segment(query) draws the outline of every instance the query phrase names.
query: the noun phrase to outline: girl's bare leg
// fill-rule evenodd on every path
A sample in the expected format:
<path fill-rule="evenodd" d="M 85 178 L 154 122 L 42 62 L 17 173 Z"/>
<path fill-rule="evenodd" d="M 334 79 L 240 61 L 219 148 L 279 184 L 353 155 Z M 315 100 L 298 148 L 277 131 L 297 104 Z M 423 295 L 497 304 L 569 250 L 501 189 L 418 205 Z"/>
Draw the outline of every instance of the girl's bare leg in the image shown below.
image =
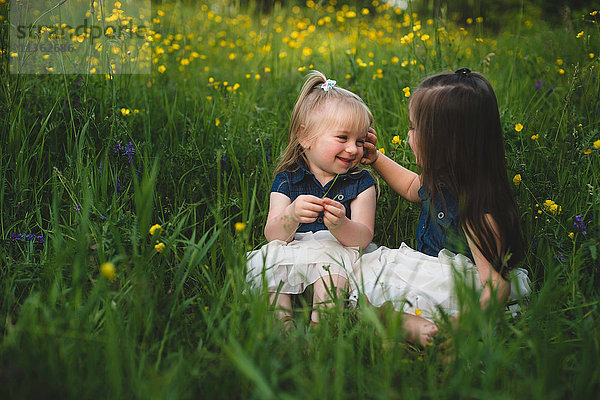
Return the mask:
<path fill-rule="evenodd" d="M 424 318 L 412 314 L 404 313 L 402 314 L 403 322 L 403 328 L 408 334 L 408 341 L 415 344 L 423 346 L 432 342 L 433 338 L 438 332 L 438 328 L 434 323 Z"/>
<path fill-rule="evenodd" d="M 279 320 L 283 321 L 284 330 L 288 331 L 292 329 L 294 325 L 294 322 L 292 318 L 291 294 L 274 293 L 270 293 L 270 300 L 271 304 L 275 306 L 275 312 L 276 316 Z"/>
<path fill-rule="evenodd" d="M 319 309 L 326 307 L 331 307 L 333 304 L 330 294 L 334 293 L 339 296 L 346 287 L 346 283 L 347 281 L 345 277 L 338 275 L 332 275 L 330 276 L 324 277 L 316 281 L 313 285 L 314 292 L 313 297 L 313 309 L 311 313 L 311 324 L 318 324 L 319 320 Z M 333 282 L 333 287 L 330 286 Z"/>

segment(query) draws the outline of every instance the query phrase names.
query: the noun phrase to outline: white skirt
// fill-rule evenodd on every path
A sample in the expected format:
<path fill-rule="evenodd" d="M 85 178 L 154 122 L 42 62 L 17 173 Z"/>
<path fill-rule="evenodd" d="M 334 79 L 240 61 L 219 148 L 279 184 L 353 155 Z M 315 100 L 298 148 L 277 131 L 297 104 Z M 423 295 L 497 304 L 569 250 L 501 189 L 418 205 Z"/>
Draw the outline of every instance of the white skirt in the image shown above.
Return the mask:
<path fill-rule="evenodd" d="M 431 321 L 439 317 L 441 311 L 449 315 L 454 315 L 461 311 L 456 291 L 456 282 L 459 276 L 466 286 L 479 291 L 481 286 L 476 265 L 468 258 L 445 249 L 441 250 L 436 258 L 417 251 L 403 243 L 398 250 L 381 247 L 370 253 L 364 254 L 354 266 L 351 281 L 351 302 L 356 303 L 359 293 L 364 293 L 370 304 L 379 307 L 389 301 L 396 311 L 419 315 Z M 516 299 L 526 296 L 530 293 L 530 283 L 526 270 L 518 268 L 511 272 L 511 298 Z"/>
<path fill-rule="evenodd" d="M 260 249 L 248 253 L 247 270 L 247 280 L 254 289 L 262 289 L 264 281 L 269 292 L 277 292 L 287 294 L 302 294 L 307 287 L 323 277 L 327 281 L 331 275 L 340 275 L 348 280 L 352 272 L 352 267 L 357 261 L 359 257 L 358 247 L 343 247 L 328 230 L 314 232 L 296 233 L 293 240 L 289 243 L 279 240 L 271 241 Z"/>

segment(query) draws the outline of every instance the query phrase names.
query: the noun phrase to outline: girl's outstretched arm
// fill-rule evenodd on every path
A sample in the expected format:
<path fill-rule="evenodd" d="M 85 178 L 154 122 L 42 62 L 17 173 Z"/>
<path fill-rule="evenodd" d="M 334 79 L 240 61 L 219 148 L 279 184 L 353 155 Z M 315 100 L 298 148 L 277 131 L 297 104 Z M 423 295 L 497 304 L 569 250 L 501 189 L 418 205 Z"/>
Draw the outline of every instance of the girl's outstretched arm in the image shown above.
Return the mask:
<path fill-rule="evenodd" d="M 493 294 L 497 297 L 498 301 L 502 303 L 506 301 L 510 293 L 510 283 L 503 278 L 502 275 L 495 270 L 492 265 L 483 255 L 476 244 L 472 241 L 467 233 L 467 241 L 477 267 L 481 284 L 483 289 L 480 299 L 480 303 L 483 309 L 488 305 Z M 496 238 L 497 248 L 500 252 L 500 238 L 497 226 L 491 214 L 486 214 L 485 217 L 493 231 Z"/>
<path fill-rule="evenodd" d="M 376 193 L 375 186 L 372 186 L 362 192 L 350 203 L 351 211 L 351 220 L 346 217 L 345 207 L 340 203 L 334 200 L 327 198 L 322 199 L 325 208 L 324 217 L 324 223 L 330 231 L 343 246 L 358 246 L 363 249 L 367 247 L 373 239 L 376 201 Z"/>
<path fill-rule="evenodd" d="M 418 191 L 421 186 L 420 176 L 414 172 L 398 164 L 380 152 L 376 150 L 376 142 L 377 140 L 376 133 L 371 127 L 367 134 L 365 145 L 365 156 L 361 162 L 369 164 L 376 170 L 392 189 L 407 200 L 413 202 L 419 202 L 421 201 L 418 195 Z"/>
<path fill-rule="evenodd" d="M 322 199 L 311 195 L 300 195 L 293 202 L 284 194 L 276 192 L 271 192 L 269 210 L 264 231 L 265 236 L 268 241 L 277 240 L 281 240 L 289 242 L 293 239 L 294 234 L 300 223 L 310 223 L 315 221 L 319 214 L 324 209 Z"/>

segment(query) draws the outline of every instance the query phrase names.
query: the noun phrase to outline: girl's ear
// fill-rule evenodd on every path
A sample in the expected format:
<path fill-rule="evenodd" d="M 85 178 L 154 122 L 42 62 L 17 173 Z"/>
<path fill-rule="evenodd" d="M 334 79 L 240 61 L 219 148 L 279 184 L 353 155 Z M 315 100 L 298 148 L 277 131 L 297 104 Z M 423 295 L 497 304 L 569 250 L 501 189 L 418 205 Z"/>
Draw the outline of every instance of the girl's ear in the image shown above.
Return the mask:
<path fill-rule="evenodd" d="M 297 134 L 298 140 L 302 147 L 305 149 L 309 148 L 310 146 L 309 136 L 307 132 L 306 127 L 305 125 L 301 124 L 298 130 Z"/>

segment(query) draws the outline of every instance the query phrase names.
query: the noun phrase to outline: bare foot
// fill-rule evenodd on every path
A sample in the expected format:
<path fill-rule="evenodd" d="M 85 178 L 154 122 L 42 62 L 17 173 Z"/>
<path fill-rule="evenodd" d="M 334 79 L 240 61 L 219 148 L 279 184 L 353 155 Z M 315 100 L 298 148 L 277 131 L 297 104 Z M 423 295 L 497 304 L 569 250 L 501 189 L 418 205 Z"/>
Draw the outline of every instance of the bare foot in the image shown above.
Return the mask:
<path fill-rule="evenodd" d="M 424 346 L 432 343 L 434 336 L 438 334 L 438 328 L 435 324 L 424 318 L 411 314 L 404 313 L 402 316 L 403 320 L 403 328 L 408 334 L 407 340 L 412 343 L 417 345 Z"/>
<path fill-rule="evenodd" d="M 291 315 L 285 315 L 282 319 L 282 328 L 285 333 L 288 334 L 296 327 L 295 321 Z"/>

